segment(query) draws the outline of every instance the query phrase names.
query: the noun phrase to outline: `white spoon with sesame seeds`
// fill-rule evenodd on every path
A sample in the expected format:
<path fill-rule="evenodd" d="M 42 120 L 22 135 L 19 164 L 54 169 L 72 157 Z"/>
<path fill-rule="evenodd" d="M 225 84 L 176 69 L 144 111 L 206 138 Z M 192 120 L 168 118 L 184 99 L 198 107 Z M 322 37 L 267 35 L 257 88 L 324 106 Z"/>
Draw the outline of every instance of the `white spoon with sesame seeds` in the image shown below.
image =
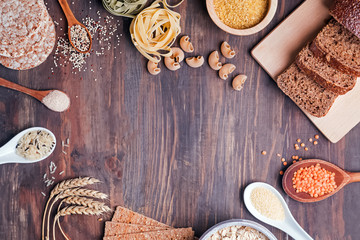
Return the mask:
<path fill-rule="evenodd" d="M 56 144 L 56 138 L 54 134 L 49 130 L 45 128 L 39 127 L 32 127 L 34 128 L 29 128 L 25 130 L 24 130 L 11 139 L 10 141 L 0 148 L 0 164 L 13 163 L 33 163 L 41 161 L 45 159 L 50 156 L 53 152 L 55 148 Z M 52 137 L 53 141 L 52 146 L 53 144 L 53 146 L 48 153 L 43 156 L 33 160 L 27 159 L 17 154 L 17 147 L 19 142 L 22 137 L 29 133 L 34 132 L 34 131 L 38 132 L 39 131 L 45 132 L 45 133 L 50 135 Z"/>
<path fill-rule="evenodd" d="M 255 182 L 250 184 L 245 188 L 243 196 L 246 207 L 253 216 L 259 220 L 277 228 L 285 232 L 289 235 L 296 240 L 314 240 L 311 236 L 305 232 L 292 215 L 285 201 L 279 192 L 275 188 L 270 185 L 266 183 L 260 182 Z M 258 210 L 259 209 L 254 206 L 258 203 L 254 203 L 252 198 L 252 194 L 254 190 L 258 190 L 260 189 L 268 194 L 265 197 L 262 193 L 261 196 L 262 198 L 256 199 L 256 202 L 261 201 L 266 205 L 270 202 L 274 204 L 269 208 L 274 207 L 274 209 L 276 204 L 281 209 L 277 209 L 276 214 L 281 210 L 283 213 L 273 219 L 266 216 Z M 273 197 L 278 200 L 274 203 L 270 200 L 269 193 Z M 259 196 L 256 194 L 257 198 Z M 268 197 L 269 199 L 265 198 Z"/>
<path fill-rule="evenodd" d="M 63 11 L 66 17 L 68 25 L 68 32 L 69 40 L 71 44 L 76 50 L 77 51 L 81 53 L 87 53 L 91 50 L 92 44 L 92 38 L 90 33 L 86 27 L 80 22 L 76 19 L 68 4 L 67 0 L 58 0 Z"/>

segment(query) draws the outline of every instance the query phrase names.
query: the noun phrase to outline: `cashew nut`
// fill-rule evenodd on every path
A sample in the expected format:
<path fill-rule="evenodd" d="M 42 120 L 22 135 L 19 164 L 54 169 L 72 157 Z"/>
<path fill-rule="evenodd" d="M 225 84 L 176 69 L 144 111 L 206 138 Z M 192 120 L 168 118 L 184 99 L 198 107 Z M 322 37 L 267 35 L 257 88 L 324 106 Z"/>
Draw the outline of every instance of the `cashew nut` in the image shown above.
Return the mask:
<path fill-rule="evenodd" d="M 245 75 L 239 74 L 241 75 L 237 75 L 233 80 L 232 85 L 235 90 L 239 91 L 243 88 L 244 84 L 247 79 L 247 76 Z"/>
<path fill-rule="evenodd" d="M 180 40 L 180 46 L 185 52 L 190 53 L 194 52 L 194 48 L 191 42 L 190 43 L 190 39 L 189 36 L 183 36 Z"/>
<path fill-rule="evenodd" d="M 208 62 L 210 66 L 213 70 L 218 70 L 222 67 L 222 63 L 219 60 L 219 55 L 218 51 L 214 51 L 209 55 Z"/>
<path fill-rule="evenodd" d="M 186 62 L 189 66 L 193 68 L 197 68 L 201 67 L 204 63 L 204 59 L 203 56 L 198 56 L 196 57 L 192 57 L 186 58 Z"/>
<path fill-rule="evenodd" d="M 219 71 L 219 77 L 224 80 L 226 80 L 228 78 L 229 74 L 233 72 L 236 68 L 236 66 L 232 64 L 226 64 L 224 65 L 223 65 L 221 69 Z"/>
<path fill-rule="evenodd" d="M 231 48 L 229 44 L 226 41 L 222 43 L 221 48 L 221 52 L 224 57 L 227 58 L 231 59 L 232 58 L 236 55 L 235 51 L 232 49 Z"/>
<path fill-rule="evenodd" d="M 172 49 L 171 47 L 172 55 L 169 57 L 165 57 L 164 60 L 165 65 L 169 70 L 174 71 L 178 70 L 181 66 L 180 65 L 180 61 L 181 63 L 184 59 L 184 53 L 180 48 L 174 47 Z"/>
<path fill-rule="evenodd" d="M 159 74 L 161 71 L 162 70 L 158 67 L 158 63 L 152 62 L 153 61 L 148 61 L 147 68 L 150 74 L 155 75 Z"/>

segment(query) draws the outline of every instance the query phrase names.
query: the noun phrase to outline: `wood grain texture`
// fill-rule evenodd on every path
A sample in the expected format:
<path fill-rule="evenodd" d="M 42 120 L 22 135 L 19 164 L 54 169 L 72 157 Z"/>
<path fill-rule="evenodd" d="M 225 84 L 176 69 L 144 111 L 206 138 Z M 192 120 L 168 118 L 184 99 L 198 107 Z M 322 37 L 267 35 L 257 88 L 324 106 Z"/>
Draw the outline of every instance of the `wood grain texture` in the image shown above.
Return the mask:
<path fill-rule="evenodd" d="M 212 50 L 219 49 L 221 42 L 225 40 L 239 52 L 231 62 L 238 66 L 235 72 L 249 75 L 243 91 L 239 92 L 232 90 L 230 81 L 220 80 L 215 72 L 207 65 L 199 69 L 191 69 L 185 65 L 175 73 L 169 71 L 162 65 L 162 73 L 154 77 L 146 72 L 147 61 L 133 48 L 128 31 L 130 20 L 120 18 L 119 33 L 123 34 L 119 46 L 103 56 L 92 55 L 87 61 L 88 66 L 93 65 L 95 70 L 72 74 L 70 66 L 55 68 L 51 75 L 52 58 L 34 70 L 19 72 L 0 67 L 0 76 L 28 87 L 40 90 L 57 88 L 69 94 L 73 103 L 68 111 L 61 114 L 49 111 L 39 102 L 27 96 L 0 87 L 0 145 L 4 143 L 21 130 L 33 126 L 48 127 L 56 136 L 60 144 L 62 140 L 70 139 L 70 147 L 65 149 L 67 154 L 62 153 L 61 144 L 57 146 L 53 155 L 43 162 L 30 165 L 0 165 L 1 214 L 0 219 L 0 239 L 39 239 L 41 218 L 46 199 L 41 193 L 49 194 L 50 189 L 44 184 L 43 175 L 47 174 L 55 177 L 57 181 L 78 176 L 93 176 L 104 182 L 93 187 L 109 194 L 111 207 L 121 205 L 175 227 L 193 227 L 198 237 L 215 223 L 232 218 L 241 218 L 255 220 L 246 209 L 242 197 L 243 187 L 254 181 L 265 181 L 280 190 L 299 224 L 315 239 L 357 239 L 360 234 L 358 213 L 360 209 L 360 184 L 351 184 L 329 199 L 313 204 L 301 204 L 287 197 L 281 188 L 281 178 L 278 173 L 282 168 L 277 152 L 288 159 L 294 154 L 307 158 L 326 159 L 349 171 L 360 171 L 360 127 L 356 127 L 344 138 L 336 144 L 329 143 L 321 134 L 318 145 L 309 147 L 309 151 L 294 151 L 293 144 L 298 137 L 306 141 L 318 131 L 302 112 L 278 89 L 273 81 L 249 54 L 250 50 L 296 7 L 300 4 L 299 0 L 279 1 L 278 9 L 274 19 L 267 28 L 255 35 L 244 37 L 229 36 L 214 25 L 207 13 L 205 0 L 187 0 L 177 9 L 181 14 L 183 32 L 190 36 L 195 48 L 195 53 L 207 57 Z M 104 222 L 99 222 L 96 217 L 73 216 L 62 218 L 62 226 L 72 239 L 99 239 L 103 236 Z M 76 1 L 70 6 L 78 20 L 86 16 L 97 17 L 98 10 L 103 18 L 107 13 L 103 8 L 100 1 Z M 57 28 L 58 36 L 65 31 L 64 14 L 56 1 L 47 1 L 51 16 L 60 24 Z M 267 226 L 280 240 L 290 238 L 277 229 Z M 49 165 L 52 160 L 59 167 L 54 175 L 49 174 Z M 99 43 L 94 38 L 93 49 L 100 49 Z M 267 155 L 261 155 L 261 150 L 267 150 Z M 110 215 L 103 220 L 111 219 Z"/>

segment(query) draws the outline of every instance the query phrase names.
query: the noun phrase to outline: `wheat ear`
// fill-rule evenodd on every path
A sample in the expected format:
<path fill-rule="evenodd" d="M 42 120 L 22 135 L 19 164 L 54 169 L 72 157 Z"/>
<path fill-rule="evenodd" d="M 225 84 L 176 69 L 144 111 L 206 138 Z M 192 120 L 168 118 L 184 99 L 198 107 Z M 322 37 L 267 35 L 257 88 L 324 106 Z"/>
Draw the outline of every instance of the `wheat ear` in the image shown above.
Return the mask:
<path fill-rule="evenodd" d="M 87 207 L 99 210 L 103 210 L 104 212 L 108 212 L 112 210 L 107 206 L 106 206 L 104 202 L 97 201 L 89 198 L 76 196 L 71 196 L 62 200 L 59 205 L 58 208 L 57 212 L 59 212 L 61 208 L 61 207 L 64 203 L 81 206 Z M 58 220 L 57 223 L 60 230 L 62 234 L 65 239 L 69 240 L 69 239 L 62 229 L 60 222 L 60 220 Z"/>
<path fill-rule="evenodd" d="M 76 178 L 63 181 L 57 184 L 51 192 L 48 200 L 46 204 L 43 216 L 42 225 L 42 240 L 44 240 L 45 226 L 45 220 L 48 206 L 51 200 L 54 196 L 67 189 L 68 189 L 76 187 L 82 187 L 100 182 L 101 181 L 97 179 L 92 177 L 80 177 Z M 50 215 L 51 211 L 51 209 L 50 208 L 49 215 Z M 48 220 L 50 217 L 50 216 L 49 217 L 48 215 Z"/>
<path fill-rule="evenodd" d="M 58 219 L 61 217 L 69 215 L 100 215 L 107 211 L 105 211 L 101 209 L 93 209 L 88 207 L 80 206 L 70 206 L 62 209 L 57 213 L 54 219 L 53 226 L 53 239 L 55 240 L 55 223 L 60 220 Z M 63 231 L 62 233 L 64 235 L 65 235 Z"/>
<path fill-rule="evenodd" d="M 108 197 L 107 195 L 98 191 L 83 188 L 77 187 L 79 188 L 73 188 L 67 189 L 62 192 L 59 193 L 54 199 L 54 200 L 50 206 L 49 211 L 50 213 L 53 206 L 58 200 L 71 196 L 79 196 L 96 198 L 101 199 L 107 199 Z M 50 215 L 49 213 L 47 220 L 47 232 L 46 239 L 48 239 L 50 234 Z"/>

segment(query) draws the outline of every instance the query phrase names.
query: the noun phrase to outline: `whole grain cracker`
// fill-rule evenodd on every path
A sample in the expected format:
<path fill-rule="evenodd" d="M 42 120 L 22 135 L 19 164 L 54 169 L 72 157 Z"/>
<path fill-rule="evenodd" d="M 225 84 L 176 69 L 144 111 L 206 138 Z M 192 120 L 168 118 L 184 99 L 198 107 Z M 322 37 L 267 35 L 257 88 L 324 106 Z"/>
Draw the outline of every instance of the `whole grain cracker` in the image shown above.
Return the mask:
<path fill-rule="evenodd" d="M 176 240 L 193 240 L 194 238 L 194 233 L 191 228 L 180 228 L 178 229 L 162 230 L 150 232 L 140 233 L 131 234 L 127 234 L 112 236 L 104 237 L 103 240 L 167 240 L 171 239 Z"/>
<path fill-rule="evenodd" d="M 132 224 L 138 224 L 155 226 L 162 227 L 169 227 L 169 226 L 163 223 L 157 221 L 153 219 L 140 214 L 120 206 L 119 205 L 116 209 L 116 210 L 112 219 L 113 222 L 118 222 Z"/>
<path fill-rule="evenodd" d="M 104 236 L 113 236 L 121 234 L 131 234 L 135 233 L 148 232 L 160 230 L 166 230 L 171 228 L 169 227 L 160 227 L 147 225 L 133 224 L 124 223 L 114 222 L 107 221 L 105 224 L 105 232 Z"/>

